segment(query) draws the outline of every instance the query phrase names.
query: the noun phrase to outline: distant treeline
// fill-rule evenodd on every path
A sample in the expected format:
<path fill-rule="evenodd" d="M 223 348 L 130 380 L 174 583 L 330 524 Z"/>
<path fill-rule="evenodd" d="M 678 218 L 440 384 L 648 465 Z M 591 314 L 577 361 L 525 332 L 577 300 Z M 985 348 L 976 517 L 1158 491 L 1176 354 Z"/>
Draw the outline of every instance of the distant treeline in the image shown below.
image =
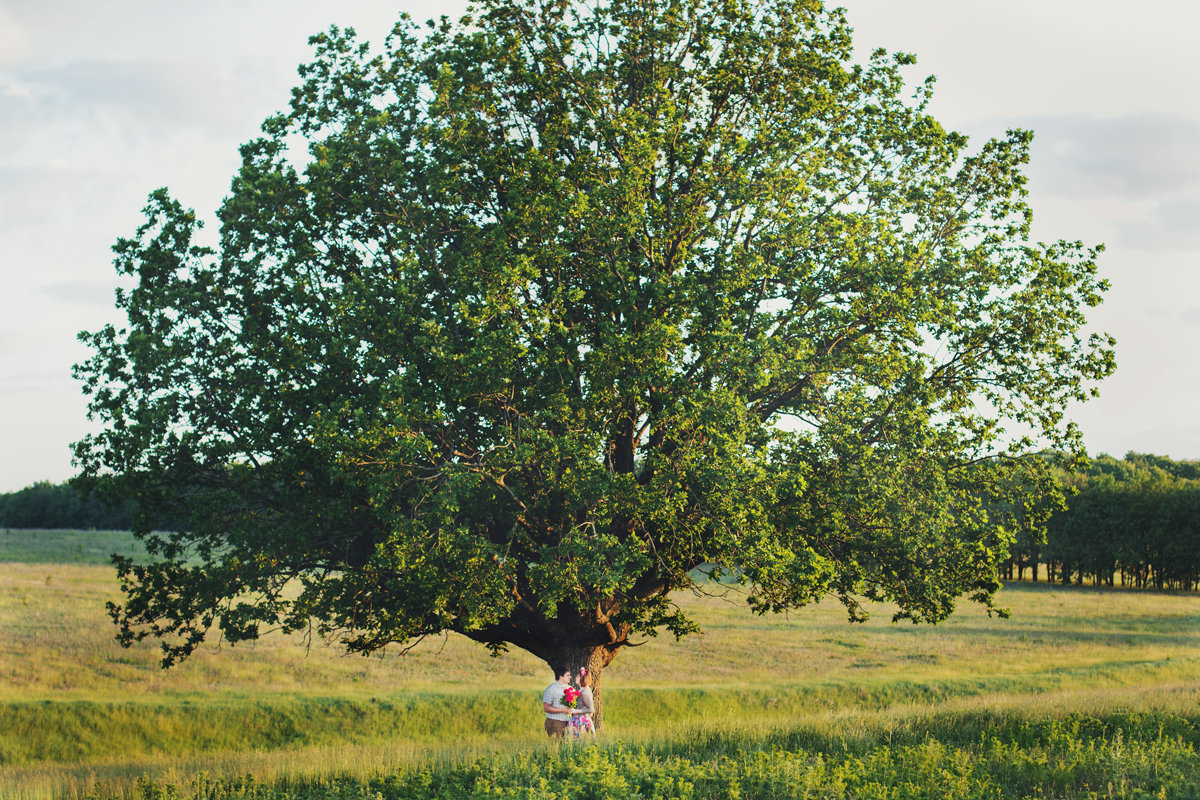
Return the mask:
<path fill-rule="evenodd" d="M 1113 586 L 1117 582 L 1137 588 L 1200 590 L 1200 462 L 1174 461 L 1163 457 L 1130 453 L 1122 461 L 1105 455 L 1094 458 L 1086 471 L 1061 478 L 1078 492 L 1067 498 L 1068 509 L 1052 515 L 1045 543 L 1039 543 L 1027 535 L 1019 535 L 1002 574 L 1007 579 L 1026 579 Z"/>
<path fill-rule="evenodd" d="M 1049 522 L 1046 540 L 1041 543 L 1025 533 L 1019 534 L 1001 571 L 1005 579 L 1112 585 L 1117 583 L 1138 588 L 1200 590 L 1200 462 L 1175 461 L 1162 457 L 1130 453 L 1120 460 L 1104 455 L 1096 457 L 1082 473 L 1064 474 L 1061 480 L 1075 489 L 1066 510 L 1054 513 Z M 132 505 L 114 509 L 91 498 L 85 498 L 71 485 L 40 482 L 16 492 L 0 495 L 0 528 L 26 528 L 127 530 L 131 527 Z"/>
<path fill-rule="evenodd" d="M 20 490 L 0 495 L 0 528 L 25 528 L 94 530 L 128 530 L 131 526 L 131 505 L 115 508 L 103 504 L 93 498 L 84 498 L 72 485 L 39 482 Z"/>

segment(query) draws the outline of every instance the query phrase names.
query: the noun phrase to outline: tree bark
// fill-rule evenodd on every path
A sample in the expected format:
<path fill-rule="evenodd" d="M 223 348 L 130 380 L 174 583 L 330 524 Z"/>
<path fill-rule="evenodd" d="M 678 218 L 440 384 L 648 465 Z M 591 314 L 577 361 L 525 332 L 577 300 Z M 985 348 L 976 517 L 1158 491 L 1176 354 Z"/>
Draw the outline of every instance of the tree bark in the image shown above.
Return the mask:
<path fill-rule="evenodd" d="M 602 704 L 600 682 L 602 671 L 615 658 L 620 645 L 602 645 L 598 646 L 576 645 L 567 645 L 560 648 L 556 648 L 544 657 L 556 677 L 564 671 L 570 671 L 573 678 L 577 678 L 581 668 L 586 668 L 591 683 L 594 705 L 594 711 L 592 717 L 595 728 L 599 732 L 602 726 Z"/>

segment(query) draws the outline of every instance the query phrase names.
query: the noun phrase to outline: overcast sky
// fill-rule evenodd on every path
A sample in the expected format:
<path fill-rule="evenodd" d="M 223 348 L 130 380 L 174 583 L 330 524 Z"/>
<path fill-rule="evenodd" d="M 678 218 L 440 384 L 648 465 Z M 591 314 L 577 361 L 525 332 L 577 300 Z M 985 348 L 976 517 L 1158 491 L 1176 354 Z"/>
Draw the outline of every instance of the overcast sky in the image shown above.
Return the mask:
<path fill-rule="evenodd" d="M 287 0 L 209 0 L 200 4 L 152 0 L 0 0 L 0 426 L 0 493 L 42 480 L 61 481 L 73 474 L 68 445 L 88 431 L 84 399 L 69 371 L 86 353 L 74 335 L 113 320 L 111 244 L 136 229 L 147 193 L 161 185 L 210 220 L 238 163 L 237 145 L 254 136 L 263 117 L 285 106 L 297 65 L 308 55 L 307 36 L 333 24 L 356 27 L 366 38 L 380 42 L 401 10 L 420 18 L 461 12 L 464 3 Z M 1199 3 L 1194 0 L 1005 0 L 846 0 L 862 54 L 878 46 L 917 54 L 913 83 L 932 73 L 939 78 L 933 112 L 946 125 L 969 134 L 975 146 L 1013 126 L 1037 132 L 1030 174 L 1036 238 L 1107 243 L 1100 269 L 1114 286 L 1093 320 L 1118 338 L 1118 372 L 1102 386 L 1100 398 L 1074 411 L 1092 453 L 1152 452 L 1178 458 L 1200 458 L 1200 426 L 1192 411 L 1200 390 L 1197 347 L 1200 342 L 1200 111 Z"/>

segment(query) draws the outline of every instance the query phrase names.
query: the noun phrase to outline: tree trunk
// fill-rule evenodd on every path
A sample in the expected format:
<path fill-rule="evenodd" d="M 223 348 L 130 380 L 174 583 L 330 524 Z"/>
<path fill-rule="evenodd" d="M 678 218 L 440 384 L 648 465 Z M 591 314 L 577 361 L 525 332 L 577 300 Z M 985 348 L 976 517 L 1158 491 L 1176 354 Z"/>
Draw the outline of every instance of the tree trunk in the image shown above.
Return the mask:
<path fill-rule="evenodd" d="M 586 668 L 591 684 L 594 704 L 593 723 L 598 732 L 602 726 L 602 706 L 600 680 L 603 669 L 614 659 L 619 648 L 615 646 L 568 646 L 554 650 L 550 655 L 544 657 L 556 677 L 564 671 L 570 671 L 573 678 L 577 680 L 580 668 Z"/>

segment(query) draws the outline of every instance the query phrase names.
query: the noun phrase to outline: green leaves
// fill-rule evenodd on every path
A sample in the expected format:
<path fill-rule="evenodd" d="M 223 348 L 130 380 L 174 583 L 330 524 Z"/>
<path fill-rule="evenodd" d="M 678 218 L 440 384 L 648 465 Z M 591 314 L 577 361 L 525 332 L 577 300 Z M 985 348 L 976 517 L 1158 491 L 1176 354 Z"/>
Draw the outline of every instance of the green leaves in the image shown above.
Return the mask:
<path fill-rule="evenodd" d="M 288 112 L 269 119 L 250 144 L 221 213 L 220 250 L 194 247 L 195 217 L 159 191 L 136 238 L 117 243 L 118 268 L 140 280 L 124 301 L 130 326 L 87 335 L 97 354 L 77 369 L 105 431 L 76 446 L 81 468 L 178 523 L 176 549 L 126 582 L 130 603 L 113 611 L 124 628 L 182 637 L 181 656 L 204 635 L 195 618 L 212 618 L 233 638 L 308 624 L 362 652 L 445 629 L 461 631 L 490 646 L 617 648 L 662 626 L 679 636 L 694 628 L 669 602 L 701 566 L 741 577 L 753 609 L 778 612 L 835 593 L 860 617 L 860 598 L 895 600 L 906 618 L 937 621 L 964 592 L 989 605 L 1011 518 L 1047 487 L 1040 461 L 1019 458 L 1034 447 L 1079 448 L 1078 434 L 1060 411 L 1113 369 L 1111 339 L 1082 340 L 1083 310 L 1101 299 L 1094 250 L 1066 243 L 1031 246 L 1023 174 L 1031 134 L 1015 130 L 967 155 L 966 140 L 927 116 L 928 83 L 912 95 L 902 73 L 912 57 L 879 53 L 857 65 L 844 16 L 810 0 L 578 4 L 489 1 L 473 21 L 419 29 L 403 18 L 378 54 L 337 28 L 317 37 Z"/>

